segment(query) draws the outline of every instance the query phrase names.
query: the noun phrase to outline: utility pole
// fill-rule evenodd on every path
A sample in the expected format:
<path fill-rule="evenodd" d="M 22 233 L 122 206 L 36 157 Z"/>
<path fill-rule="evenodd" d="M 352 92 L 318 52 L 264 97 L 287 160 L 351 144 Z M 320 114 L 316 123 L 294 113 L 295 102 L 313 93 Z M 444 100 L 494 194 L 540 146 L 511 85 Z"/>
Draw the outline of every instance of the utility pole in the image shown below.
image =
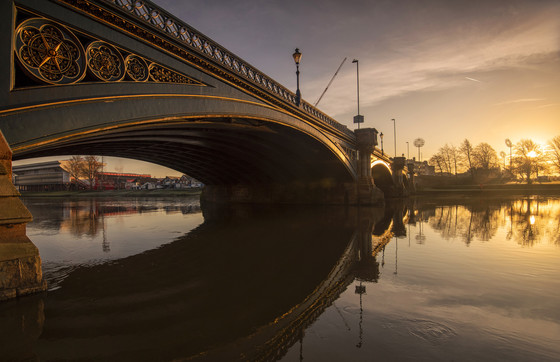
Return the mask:
<path fill-rule="evenodd" d="M 395 119 L 391 119 L 392 122 L 393 120 L 394 126 L 394 157 L 397 157 L 396 146 L 396 121 Z"/>

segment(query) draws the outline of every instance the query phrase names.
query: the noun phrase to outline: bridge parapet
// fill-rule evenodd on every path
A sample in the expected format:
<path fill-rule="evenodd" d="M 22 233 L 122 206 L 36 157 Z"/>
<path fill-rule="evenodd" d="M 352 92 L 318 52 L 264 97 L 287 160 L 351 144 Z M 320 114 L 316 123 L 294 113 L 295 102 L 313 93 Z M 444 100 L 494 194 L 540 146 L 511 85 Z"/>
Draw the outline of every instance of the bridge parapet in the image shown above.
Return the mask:
<path fill-rule="evenodd" d="M 355 134 L 348 128 L 303 100 L 298 108 L 295 94 L 263 73 L 197 30 L 151 2 L 147 0 L 92 0 L 88 1 L 66 0 L 56 0 L 62 3 L 75 7 L 91 9 L 91 3 L 96 3 L 107 6 L 111 10 L 127 14 L 140 21 L 155 31 L 194 51 L 198 55 L 243 79 L 259 89 L 302 111 L 309 116 L 353 139 Z M 103 16 L 103 9 L 94 9 L 95 16 Z M 171 48 L 164 45 L 163 48 L 173 52 Z"/>

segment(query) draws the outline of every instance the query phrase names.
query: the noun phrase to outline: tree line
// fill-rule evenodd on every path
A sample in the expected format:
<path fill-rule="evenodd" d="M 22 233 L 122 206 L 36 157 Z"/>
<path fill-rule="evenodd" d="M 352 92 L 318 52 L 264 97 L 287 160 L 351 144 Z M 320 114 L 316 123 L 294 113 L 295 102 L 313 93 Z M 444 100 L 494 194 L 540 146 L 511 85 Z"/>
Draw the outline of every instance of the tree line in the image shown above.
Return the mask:
<path fill-rule="evenodd" d="M 475 146 L 466 138 L 458 147 L 448 143 L 443 146 L 430 158 L 429 163 L 434 166 L 441 175 L 445 174 L 454 175 L 466 172 L 474 177 L 478 170 L 500 169 L 513 177 L 519 176 L 521 180 L 531 183 L 537 176 L 556 172 L 560 174 L 560 136 L 556 136 L 545 145 L 541 146 L 530 139 L 522 139 L 514 144 L 509 139 L 505 140 L 506 146 L 510 148 L 510 153 L 500 152 L 499 156 L 493 147 L 487 143 L 483 142 Z"/>

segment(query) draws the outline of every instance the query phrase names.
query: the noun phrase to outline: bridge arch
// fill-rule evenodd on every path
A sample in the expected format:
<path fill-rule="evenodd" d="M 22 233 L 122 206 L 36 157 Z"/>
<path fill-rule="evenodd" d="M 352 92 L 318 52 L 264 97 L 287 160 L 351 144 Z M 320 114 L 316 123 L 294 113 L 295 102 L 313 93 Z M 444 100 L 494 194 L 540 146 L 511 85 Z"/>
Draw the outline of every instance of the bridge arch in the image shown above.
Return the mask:
<path fill-rule="evenodd" d="M 386 161 L 382 159 L 378 159 L 373 161 L 371 165 L 371 172 L 375 185 L 383 191 L 386 195 L 391 193 L 394 185 L 393 172 L 390 164 Z"/>
<path fill-rule="evenodd" d="M 117 97 L 107 104 L 103 98 L 92 103 L 42 109 L 41 114 L 32 111 L 20 116 L 16 122 L 22 122 L 21 117 L 60 119 L 60 122 L 44 122 L 29 120 L 30 123 L 38 122 L 26 131 L 27 135 L 12 144 L 14 160 L 42 156 L 81 154 L 92 154 L 133 158 L 166 166 L 188 174 L 207 184 L 221 185 L 234 184 L 283 183 L 293 181 L 309 182 L 330 179 L 351 182 L 353 178 L 353 168 L 349 159 L 336 143 L 309 125 L 282 112 L 251 102 L 212 97 L 164 96 L 158 97 L 125 97 L 121 100 Z M 120 109 L 127 103 L 136 108 L 148 108 L 145 112 L 134 111 L 136 117 L 116 119 L 115 103 L 122 103 Z M 211 103 L 212 113 L 200 108 L 201 104 Z M 220 111 L 220 107 L 245 110 L 240 112 Z M 80 118 L 82 126 L 70 126 L 74 118 Z M 149 112 L 149 102 L 154 104 L 155 112 Z M 7 139 L 16 138 L 8 130 Z"/>

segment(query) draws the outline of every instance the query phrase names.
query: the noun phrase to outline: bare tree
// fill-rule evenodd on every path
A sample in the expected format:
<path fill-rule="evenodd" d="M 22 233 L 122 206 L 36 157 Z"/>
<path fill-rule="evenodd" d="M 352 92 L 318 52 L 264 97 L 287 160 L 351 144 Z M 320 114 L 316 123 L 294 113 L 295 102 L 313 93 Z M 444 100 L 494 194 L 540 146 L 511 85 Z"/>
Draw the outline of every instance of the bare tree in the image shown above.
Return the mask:
<path fill-rule="evenodd" d="M 439 153 L 441 154 L 446 170 L 447 173 L 451 174 L 452 169 L 451 150 L 450 146 L 446 143 L 444 146 L 440 148 Z"/>
<path fill-rule="evenodd" d="M 549 153 L 550 159 L 552 163 L 559 173 L 560 171 L 560 135 L 555 137 L 550 141 L 549 140 L 550 151 Z"/>
<path fill-rule="evenodd" d="M 429 163 L 438 167 L 440 171 L 440 174 L 443 174 L 444 164 L 444 160 L 441 154 L 439 152 L 435 154 L 430 158 Z"/>
<path fill-rule="evenodd" d="M 453 164 L 454 170 L 454 174 L 457 175 L 457 172 L 458 164 L 460 164 L 459 159 L 460 158 L 459 154 L 459 150 L 456 146 L 452 145 L 449 146 L 450 157 Z"/>
<path fill-rule="evenodd" d="M 534 172 L 538 175 L 539 168 L 543 168 L 538 164 L 544 162 L 544 155 L 539 145 L 529 139 L 522 139 L 514 146 L 516 156 L 514 160 L 516 170 L 522 177 L 526 179 L 527 183 L 532 183 L 531 176 Z"/>
<path fill-rule="evenodd" d="M 102 167 L 102 163 L 98 159 L 96 156 L 90 156 L 92 155 L 84 157 L 83 175 L 89 182 L 90 189 L 93 189 L 93 183 Z"/>
<path fill-rule="evenodd" d="M 472 154 L 473 160 L 473 164 L 477 167 L 487 170 L 494 167 L 497 167 L 498 163 L 498 159 L 496 151 L 487 143 L 484 142 L 477 145 L 473 150 Z"/>
<path fill-rule="evenodd" d="M 460 158 L 465 166 L 472 175 L 473 167 L 473 147 L 469 140 L 465 139 L 461 144 L 458 151 L 459 151 Z"/>
<path fill-rule="evenodd" d="M 69 160 L 63 162 L 61 166 L 62 168 L 68 172 L 73 182 L 77 182 L 82 176 L 83 172 L 83 166 L 84 160 L 81 156 L 77 156 L 75 155 Z"/>

